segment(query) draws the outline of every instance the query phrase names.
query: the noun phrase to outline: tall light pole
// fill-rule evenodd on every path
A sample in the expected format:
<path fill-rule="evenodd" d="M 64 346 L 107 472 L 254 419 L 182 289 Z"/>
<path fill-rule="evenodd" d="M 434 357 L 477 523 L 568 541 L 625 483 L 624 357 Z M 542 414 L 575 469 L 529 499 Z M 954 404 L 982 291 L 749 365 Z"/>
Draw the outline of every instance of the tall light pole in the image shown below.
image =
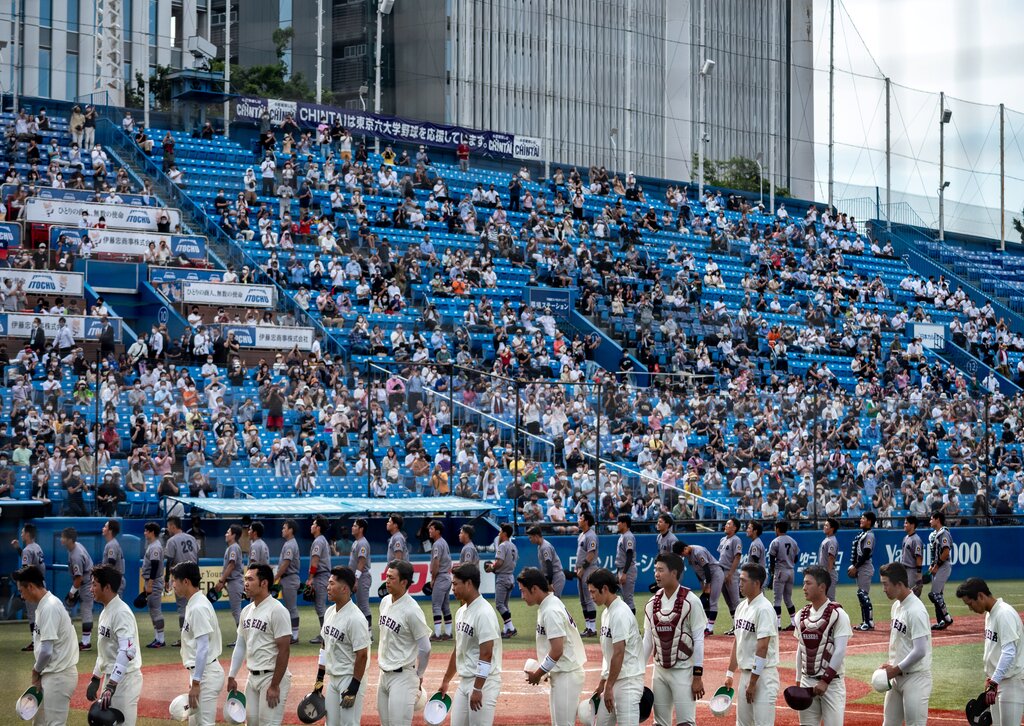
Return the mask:
<path fill-rule="evenodd" d="M 225 99 L 223 104 L 224 132 L 224 137 L 229 139 L 230 115 L 230 79 L 231 57 L 231 0 L 226 0 L 225 7 L 226 11 L 225 20 L 225 44 L 224 73 L 224 87 Z M 148 6 L 148 2 L 143 4 Z"/>
<path fill-rule="evenodd" d="M 396 0 L 378 0 L 376 19 L 375 79 L 374 94 L 374 114 L 381 114 L 381 109 L 382 43 L 382 28 L 383 16 L 391 13 Z M 379 137 L 374 135 L 374 153 L 379 153 Z"/>
<path fill-rule="evenodd" d="M 945 108 L 945 96 L 944 92 L 940 92 L 940 105 L 939 126 L 940 138 L 939 161 L 939 186 L 938 191 L 939 213 L 939 240 L 944 242 L 944 197 L 945 191 L 949 184 L 944 177 L 944 128 L 951 120 L 952 114 L 951 110 Z"/>
<path fill-rule="evenodd" d="M 609 130 L 609 140 L 613 149 L 613 168 L 618 167 L 618 149 L 617 144 L 618 128 L 614 127 Z"/>
<path fill-rule="evenodd" d="M 705 89 L 706 81 L 715 66 L 715 61 L 706 58 L 699 73 L 698 98 L 698 123 L 699 127 L 698 154 L 699 199 L 703 200 L 704 184 L 704 146 L 709 139 L 706 129 L 705 112 Z"/>
<path fill-rule="evenodd" d="M 322 69 L 323 53 L 323 0 L 317 0 L 317 42 L 316 69 L 316 100 L 317 104 L 322 103 L 322 77 L 323 73 Z"/>
<path fill-rule="evenodd" d="M 763 207 L 763 179 L 764 179 L 762 162 L 763 158 L 763 152 L 758 152 L 756 155 L 754 160 L 757 166 L 759 175 L 759 202 Z"/>

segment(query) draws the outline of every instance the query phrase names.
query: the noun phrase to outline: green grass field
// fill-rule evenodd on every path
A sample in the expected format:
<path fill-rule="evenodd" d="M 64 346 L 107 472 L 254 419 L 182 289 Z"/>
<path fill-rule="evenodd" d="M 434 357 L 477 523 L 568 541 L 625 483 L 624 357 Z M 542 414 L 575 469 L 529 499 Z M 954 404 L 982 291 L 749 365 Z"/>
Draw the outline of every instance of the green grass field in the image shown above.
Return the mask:
<path fill-rule="evenodd" d="M 985 681 L 981 675 L 982 629 L 972 627 L 967 643 L 937 647 L 933 654 L 934 687 L 930 705 L 936 709 L 962 709 L 967 700 L 977 695 Z M 30 640 L 25 623 L 3 623 L 0 627 L 0 651 L 6 655 L 0 663 L 0 675 L 10 704 L 0 702 L 0 712 L 7 713 L 16 695 L 29 685 L 32 654 L 18 652 Z M 535 611 L 518 599 L 512 599 L 512 609 L 519 635 L 504 642 L 505 651 L 533 649 L 534 643 Z M 847 673 L 850 678 L 868 681 L 871 673 L 884 659 L 884 642 L 870 652 L 852 652 L 847 659 Z M 317 634 L 317 619 L 311 607 L 302 607 L 301 644 L 293 647 L 293 654 L 299 656 L 316 656 L 318 647 L 307 642 Z M 1010 603 L 1019 611 L 1024 610 L 1024 580 L 995 583 L 995 594 Z M 178 650 L 168 647 L 160 650 L 141 649 L 144 665 L 180 664 Z M 850 614 L 855 626 L 859 621 L 859 610 L 854 587 L 840 586 L 837 597 Z M 888 604 L 878 584 L 871 588 L 877 621 L 888 621 Z M 966 607 L 954 597 L 956 583 L 949 583 L 946 588 L 947 600 L 954 618 L 969 614 Z M 229 612 L 221 609 L 219 616 L 225 643 L 234 641 L 234 626 Z M 138 613 L 141 642 L 148 643 L 152 638 L 152 628 L 146 613 Z M 704 681 L 709 684 L 718 684 L 724 676 L 725 665 L 709 667 Z M 96 656 L 93 650 L 83 653 L 79 665 L 79 673 L 91 672 Z M 582 622 L 578 598 L 567 598 L 566 603 L 576 622 Z M 177 639 L 176 617 L 170 611 L 167 616 L 169 642 Z M 718 617 L 717 632 L 721 633 L 730 627 L 730 619 L 726 610 Z M 73 711 L 68 724 L 84 726 L 87 720 L 83 711 Z M 173 723 L 163 719 L 140 718 L 138 724 L 145 726 Z M 867 704 L 881 704 L 882 696 L 872 693 L 857 702 Z M 450 653 L 452 642 L 434 643 L 434 653 Z M 796 589 L 793 600 L 799 608 L 803 603 L 802 593 Z M 647 592 L 637 596 L 638 609 L 648 599 Z M 792 659 L 787 655 L 781 664 L 785 668 L 792 668 Z M 432 622 L 428 603 L 423 603 L 427 621 Z M 713 643 L 732 643 L 729 638 L 714 638 Z M 505 669 L 519 668 L 519 664 L 505 663 Z M 230 652 L 226 650 L 221 659 L 230 659 Z M 787 643 L 782 650 L 792 649 Z"/>

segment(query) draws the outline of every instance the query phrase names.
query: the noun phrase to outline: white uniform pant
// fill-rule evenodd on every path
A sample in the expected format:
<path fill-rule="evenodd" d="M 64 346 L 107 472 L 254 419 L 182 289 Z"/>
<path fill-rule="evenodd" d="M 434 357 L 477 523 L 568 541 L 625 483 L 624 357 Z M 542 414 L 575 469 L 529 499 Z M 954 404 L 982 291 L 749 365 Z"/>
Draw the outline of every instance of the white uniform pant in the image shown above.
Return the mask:
<path fill-rule="evenodd" d="M 123 726 L 135 726 L 137 718 L 138 701 L 142 691 L 143 679 L 141 671 L 131 671 L 125 675 L 119 684 L 111 700 L 111 708 L 118 709 L 123 713 L 125 718 Z"/>
<path fill-rule="evenodd" d="M 327 726 L 359 726 L 363 709 L 366 687 L 366 683 L 361 683 L 355 697 L 355 702 L 351 708 L 342 708 L 341 704 L 342 696 L 348 689 L 352 676 L 350 675 L 329 675 L 324 694 L 326 703 L 327 714 L 326 721 Z"/>
<path fill-rule="evenodd" d="M 807 709 L 798 713 L 801 726 L 843 726 L 845 709 L 846 696 L 845 679 L 841 676 L 837 676 L 829 685 L 824 694 L 814 698 L 811 706 Z M 800 685 L 804 687 L 812 688 L 818 683 L 819 679 L 802 675 Z"/>
<path fill-rule="evenodd" d="M 909 674 L 899 676 L 895 679 L 892 689 L 885 694 L 883 726 L 899 726 L 904 723 L 908 726 L 925 726 L 928 718 L 928 703 L 932 687 L 932 677 L 930 671 L 917 671 Z"/>
<path fill-rule="evenodd" d="M 291 679 L 291 673 L 286 671 L 279 685 L 279 702 L 275 708 L 271 708 L 267 701 L 267 693 L 273 678 L 273 672 L 256 675 L 250 673 L 245 690 L 247 723 L 251 726 L 281 726 L 283 720 L 286 700 L 290 689 Z"/>
<path fill-rule="evenodd" d="M 576 670 L 563 672 L 559 671 L 549 673 L 550 693 L 549 708 L 552 726 L 575 726 L 578 706 L 580 699 L 586 673 L 581 668 Z"/>
<path fill-rule="evenodd" d="M 613 687 L 614 713 L 608 713 L 603 696 L 600 702 L 594 726 L 639 726 L 639 705 L 644 685 L 643 677 L 634 677 L 617 680 Z"/>
<path fill-rule="evenodd" d="M 655 723 L 659 726 L 676 726 L 676 724 L 696 724 L 696 704 L 693 698 L 692 689 L 693 667 L 677 668 L 665 668 L 655 663 L 652 687 L 654 698 L 654 711 Z M 673 719 L 673 709 L 676 715 Z"/>
<path fill-rule="evenodd" d="M 754 703 L 748 703 L 746 697 L 746 690 L 751 677 L 751 670 L 741 670 L 738 684 L 735 690 L 734 700 L 736 704 L 737 726 L 773 726 L 775 722 L 776 702 L 779 691 L 779 678 L 777 668 L 767 666 L 756 684 Z"/>
<path fill-rule="evenodd" d="M 1024 675 L 1020 675 L 1014 678 L 1006 679 L 999 685 L 997 701 L 990 709 L 993 719 L 993 726 L 1020 726 L 1024 717 Z"/>
<path fill-rule="evenodd" d="M 480 710 L 472 711 L 470 704 L 470 699 L 476 678 L 460 678 L 458 689 L 452 696 L 452 706 L 450 712 L 450 720 L 451 726 L 489 726 L 493 724 L 498 700 L 501 690 L 501 682 L 500 675 L 487 678 L 482 689 L 482 704 Z"/>
<path fill-rule="evenodd" d="M 412 723 L 415 702 L 419 694 L 420 684 L 415 668 L 409 667 L 400 672 L 381 672 L 377 695 L 377 708 L 382 726 L 408 726 Z"/>
<path fill-rule="evenodd" d="M 215 726 L 217 722 L 217 709 L 219 697 L 225 683 L 225 673 L 219 661 L 214 661 L 205 667 L 200 685 L 198 707 L 189 710 L 188 726 Z M 188 669 L 188 686 L 191 687 L 193 671 Z"/>
<path fill-rule="evenodd" d="M 72 666 L 61 671 L 41 674 L 41 686 L 44 696 L 42 704 L 33 721 L 34 726 L 65 726 L 68 719 L 69 704 L 78 682 L 78 674 L 76 666 Z"/>

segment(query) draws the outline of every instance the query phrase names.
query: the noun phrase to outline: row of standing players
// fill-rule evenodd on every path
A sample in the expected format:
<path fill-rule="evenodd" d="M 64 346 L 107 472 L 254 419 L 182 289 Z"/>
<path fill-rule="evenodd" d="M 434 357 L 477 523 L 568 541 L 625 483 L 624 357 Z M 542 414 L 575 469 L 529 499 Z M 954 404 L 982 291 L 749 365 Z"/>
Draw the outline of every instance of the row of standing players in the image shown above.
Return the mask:
<path fill-rule="evenodd" d="M 709 567 L 710 556 L 705 549 L 678 542 L 671 532 L 671 520 L 663 519 L 658 522 L 659 533 L 658 542 L 659 555 L 655 569 L 655 578 L 659 588 L 648 605 L 647 622 L 654 625 L 649 629 L 653 634 L 652 647 L 657 655 L 656 662 L 671 670 L 680 665 L 682 670 L 690 668 L 690 683 L 694 684 L 699 681 L 700 667 L 698 652 L 702 653 L 702 641 L 709 627 L 713 627 L 714 612 L 710 596 L 715 586 L 715 566 Z M 233 687 L 233 676 L 241 668 L 242 660 L 246 658 L 250 673 L 247 690 L 251 690 L 254 697 L 248 701 L 256 711 L 254 719 L 254 723 L 274 723 L 274 715 L 283 705 L 285 696 L 281 694 L 281 681 L 278 677 L 279 668 L 258 668 L 268 665 L 267 655 L 269 644 L 265 642 L 261 648 L 259 643 L 253 643 L 254 647 L 247 648 L 255 633 L 267 633 L 271 621 L 259 616 L 259 612 L 249 612 L 255 606 L 262 606 L 267 598 L 260 598 L 259 594 L 264 591 L 267 595 L 272 591 L 275 581 L 284 585 L 287 577 L 293 551 L 289 544 L 293 544 L 295 557 L 297 561 L 297 547 L 294 547 L 294 522 L 285 524 L 285 536 L 286 542 L 279 565 L 278 571 L 274 572 L 266 562 L 250 562 L 251 569 L 246 571 L 244 589 L 249 598 L 253 601 L 237 619 L 239 623 L 239 638 L 234 647 L 231 674 L 228 679 L 228 687 Z M 593 634 L 596 614 L 592 608 L 596 605 L 603 605 L 607 608 L 602 616 L 601 643 L 603 651 L 607 650 L 606 641 L 611 638 L 610 646 L 613 652 L 615 644 L 626 641 L 616 640 L 616 633 L 623 630 L 625 626 L 612 627 L 608 624 L 615 620 L 609 620 L 609 611 L 627 609 L 635 628 L 636 620 L 632 603 L 636 564 L 636 545 L 630 529 L 631 522 L 628 517 L 623 517 L 618 524 L 620 531 L 615 560 L 616 573 L 598 569 L 595 564 L 597 556 L 597 539 L 593 527 L 594 523 L 586 514 L 580 522 L 582 532 L 579 539 L 578 566 L 574 573 L 587 587 L 581 588 L 581 598 L 584 605 L 586 628 L 583 635 Z M 342 633 L 341 641 L 346 642 L 342 632 L 330 623 L 325 623 L 325 614 L 335 614 L 346 608 L 341 606 L 352 602 L 352 607 L 347 609 L 349 613 L 358 612 L 359 618 L 366 618 L 365 623 L 369 626 L 369 587 L 370 551 L 364 535 L 366 527 L 366 521 L 358 520 L 353 524 L 352 534 L 354 539 L 349 568 L 330 568 L 330 549 L 322 535 L 327 526 L 327 520 L 317 518 L 312 525 L 312 533 L 314 540 L 312 555 L 320 558 L 311 562 L 306 591 L 312 599 L 317 600 L 316 587 L 318 576 L 322 574 L 322 570 L 326 570 L 325 604 L 328 596 L 336 607 L 322 611 L 317 608 L 317 612 L 322 621 L 321 641 L 326 647 L 330 642 L 330 637 L 339 640 L 338 634 Z M 733 648 L 733 666 L 729 672 L 735 671 L 738 667 L 740 674 L 740 689 L 750 688 L 750 684 L 742 685 L 744 666 L 750 658 L 746 657 L 744 642 L 748 642 L 751 631 L 756 634 L 758 647 L 753 651 L 757 659 L 762 638 L 760 634 L 766 626 L 762 623 L 753 621 L 745 613 L 757 600 L 761 610 L 765 606 L 771 607 L 761 593 L 761 587 L 774 576 L 776 591 L 776 602 L 778 602 L 779 590 L 786 586 L 785 561 L 779 568 L 780 558 L 788 560 L 792 554 L 792 563 L 796 561 L 796 543 L 786 535 L 784 522 L 778 526 L 778 536 L 769 549 L 767 555 L 771 570 L 771 574 L 766 573 L 759 563 L 752 561 L 740 568 L 738 588 L 743 599 L 736 603 L 733 617 L 736 642 Z M 453 573 L 457 598 L 469 605 L 468 601 L 460 592 L 467 593 L 471 590 L 478 592 L 479 571 L 476 567 L 479 557 L 471 543 L 472 531 L 463 529 L 460 538 L 464 543 L 460 566 L 453 571 L 451 556 L 443 539 L 443 524 L 438 521 L 430 522 L 428 530 L 433 543 L 431 563 L 431 582 L 433 586 L 434 614 L 434 633 L 431 638 L 427 629 L 424 633 L 426 640 L 426 651 L 429 655 L 429 643 L 431 639 L 443 639 L 451 636 L 451 614 L 447 611 L 446 602 L 449 597 L 449 590 L 453 585 Z M 182 577 L 168 579 L 168 586 L 173 586 L 177 600 L 185 605 L 182 617 L 182 654 L 188 668 L 186 653 L 194 650 L 186 644 L 187 636 L 196 638 L 196 627 L 189 627 L 189 608 L 194 605 L 193 609 L 202 605 L 200 599 L 210 603 L 203 594 L 199 592 L 199 571 L 195 558 L 182 556 L 196 551 L 195 542 L 187 543 L 191 539 L 181 531 L 177 522 L 171 520 L 168 527 L 170 535 L 166 548 L 169 559 L 176 560 L 173 566 L 182 565 Z M 397 601 L 402 599 L 412 581 L 412 567 L 407 565 L 402 566 L 398 565 L 408 554 L 406 545 L 400 531 L 402 523 L 400 517 L 394 516 L 387 522 L 391 536 L 388 548 L 388 579 L 385 586 L 390 597 L 382 601 L 382 614 L 380 622 L 382 638 L 382 653 L 392 653 L 385 641 L 389 631 L 397 633 L 402 630 L 400 626 L 390 627 L 389 623 L 397 623 L 393 613 L 385 613 Z M 561 588 L 564 583 L 564 574 L 553 547 L 542 538 L 540 530 L 530 529 L 530 538 L 539 548 L 540 570 L 527 569 L 520 573 L 520 587 L 527 604 L 539 604 L 546 599 L 539 594 L 550 592 L 553 596 L 552 603 L 558 603 L 564 609 L 558 598 Z M 495 571 L 497 598 L 496 604 L 504 622 L 501 637 L 506 637 L 515 633 L 508 607 L 508 595 L 514 584 L 514 575 L 517 552 L 511 540 L 512 530 L 507 526 L 501 530 L 497 547 L 495 560 L 484 565 L 485 569 Z M 116 567 L 115 562 L 109 561 L 95 569 L 102 575 L 86 588 L 84 580 L 80 581 L 80 575 L 75 573 L 75 584 L 65 603 L 74 602 L 77 597 L 82 597 L 83 617 L 86 609 L 91 612 L 91 601 L 87 602 L 83 589 L 88 590 L 104 605 L 104 614 L 108 609 L 119 589 L 123 589 L 121 574 Z M 633 702 L 629 689 L 624 690 L 621 697 L 615 698 L 615 688 L 608 689 L 609 665 L 615 664 L 615 657 L 609 658 L 606 651 L 605 656 L 603 687 L 598 689 L 603 695 L 605 715 L 613 719 L 620 719 L 620 723 L 630 722 L 631 718 L 629 714 L 616 714 L 620 709 L 614 707 L 617 700 L 621 708 Z M 682 589 L 686 596 L 696 603 L 681 609 L 668 595 L 674 595 L 678 587 L 678 581 L 682 574 L 682 560 L 679 554 L 687 558 L 697 574 L 702 586 L 703 594 L 709 597 L 699 597 Z M 288 612 L 287 604 L 288 594 L 285 590 L 286 605 L 282 605 L 270 596 L 269 603 L 280 605 L 280 610 L 275 615 L 273 646 L 290 645 L 296 641 L 297 631 L 295 615 Z M 105 688 L 104 695 L 108 690 L 111 694 L 102 696 L 110 701 L 118 702 L 123 706 L 131 706 L 130 702 L 133 687 L 122 688 L 120 681 L 115 675 L 125 676 L 124 670 L 118 674 L 118 660 L 122 652 L 115 647 L 105 659 L 105 666 L 113 666 L 113 670 L 106 674 L 106 683 L 114 684 L 113 688 Z M 241 528 L 236 525 L 227 532 L 228 550 L 225 554 L 225 564 L 224 573 L 218 587 L 227 587 L 231 581 L 233 572 L 242 573 L 241 550 L 237 545 L 241 535 Z M 870 557 L 873 537 L 868 538 L 873 520 L 868 516 L 862 520 L 862 530 L 854 545 L 854 561 L 855 565 L 851 565 L 851 576 L 857 573 L 857 568 L 863 565 L 863 557 Z M 405 683 L 392 690 L 388 681 L 394 680 L 394 676 L 413 669 L 407 668 L 387 669 L 383 662 L 384 656 L 380 656 L 382 661 L 381 693 L 395 693 L 401 701 L 400 693 L 408 691 Z M 544 670 L 550 664 L 545 660 L 541 670 L 529 677 L 531 681 L 539 680 L 545 673 L 552 683 L 552 718 L 555 719 L 556 701 L 565 706 L 569 699 L 565 698 L 562 688 L 555 689 L 556 678 L 551 678 L 550 669 Z M 72 573 L 77 572 L 76 561 L 82 553 L 88 560 L 88 555 L 74 540 L 74 530 L 66 530 L 61 540 L 69 550 L 72 561 Z M 666 706 L 663 695 L 676 691 L 663 682 L 659 687 L 658 672 L 656 667 L 654 689 L 656 719 L 658 711 L 664 711 Z M 823 597 L 822 603 L 829 601 L 828 594 L 829 589 L 835 587 L 835 573 L 827 568 L 818 568 L 817 572 L 821 575 L 817 581 L 824 589 L 821 593 Z M 822 547 L 825 557 L 820 557 L 819 561 L 827 561 L 828 552 L 835 555 L 835 532 L 828 529 L 836 529 L 836 523 L 831 521 L 826 524 L 826 537 Z M 801 621 L 797 625 L 798 634 L 807 630 L 800 625 L 819 621 L 822 615 L 815 611 L 814 600 L 808 596 L 810 604 L 801 614 Z M 726 528 L 726 534 L 719 552 L 726 551 L 734 538 L 739 525 L 735 520 L 730 520 Z M 753 532 L 752 559 L 765 553 L 763 546 L 759 549 L 755 546 L 760 544 L 757 523 L 753 523 L 748 529 L 749 536 Z M 265 546 L 261 549 L 259 545 L 262 533 L 258 523 L 254 523 L 252 532 L 254 546 L 251 550 L 251 556 L 260 557 Z M 100 649 L 102 657 L 104 639 L 111 640 L 116 630 L 108 626 L 104 627 L 104 617 L 101 613 L 99 626 L 100 638 Z M 354 683 L 354 692 L 350 683 L 345 691 L 337 691 L 337 702 L 341 704 L 341 710 L 344 711 L 345 702 L 353 700 L 345 696 L 346 691 L 350 697 L 358 691 L 358 678 Z M 894 574 L 902 573 L 902 579 L 907 580 L 907 592 L 912 594 L 912 573 L 916 568 L 900 566 L 899 571 Z M 92 691 L 91 695 L 95 697 L 104 666 L 102 662 L 104 658 L 100 657 L 97 661 L 96 673 L 93 681 L 95 687 L 90 686 Z M 104 526 L 104 536 L 108 537 L 108 543 L 116 541 L 117 531 L 117 522 L 113 521 Z M 151 569 L 146 578 L 146 589 L 152 591 L 159 583 L 157 577 L 158 569 Z M 480 629 L 461 630 L 459 614 L 456 618 L 457 654 L 460 650 L 459 644 L 460 634 L 467 636 Z M 475 706 L 479 706 L 477 690 L 467 692 L 470 712 L 476 711 Z M 32 533 L 27 526 L 26 551 L 33 555 L 39 546 L 30 541 Z M 948 566 L 948 547 L 944 547 L 939 557 L 933 557 L 933 561 Z M 199 708 L 202 680 L 195 679 L 196 684 L 192 689 Z M 774 606 L 775 616 L 772 620 L 776 639 L 779 626 L 779 606 Z M 691 645 L 685 645 L 686 638 L 665 637 L 662 633 L 683 633 L 687 633 Z M 154 531 L 147 525 L 145 538 L 149 541 L 159 533 L 159 528 L 153 525 Z M 131 617 L 130 630 L 135 630 L 134 617 L 129 608 L 118 597 L 118 601 Z M 348 594 L 343 603 L 339 602 L 340 594 L 344 589 L 338 582 L 346 582 L 348 586 Z M 23 593 L 31 607 L 40 602 L 41 598 L 34 598 L 31 593 Z M 911 526 L 916 523 L 908 520 L 907 540 L 911 543 L 915 536 Z M 42 572 L 30 563 L 21 571 L 39 571 L 39 585 L 42 585 Z M 538 658 L 542 656 L 541 649 L 544 626 L 539 624 L 539 649 Z M 34 628 L 34 644 L 40 640 L 40 634 L 45 630 L 40 627 Z M 900 578 L 890 573 L 889 579 L 895 589 L 900 583 Z M 685 609 L 687 627 L 680 631 L 682 621 L 678 620 Z M 140 659 L 133 654 L 126 660 L 137 667 Z M 214 709 L 219 688 L 213 690 L 212 701 L 208 693 L 207 701 L 213 702 Z M 675 707 L 678 714 L 684 714 L 686 710 L 680 711 L 680 702 L 676 700 L 669 705 Z M 894 627 L 893 632 L 905 636 L 911 631 Z M 544 586 L 537 584 L 535 588 L 527 583 L 532 579 L 536 580 L 540 578 Z M 699 690 L 695 685 L 691 690 L 691 696 L 699 697 L 697 690 L 702 694 L 702 685 Z M 675 573 L 675 585 L 666 582 L 670 577 L 666 572 Z M 580 634 L 572 623 L 572 640 L 577 639 Z M 613 685 L 625 679 L 617 674 L 611 680 Z M 464 683 L 468 683 L 468 677 L 460 667 L 459 671 Z M 147 559 L 152 555 L 151 550 L 156 543 L 151 541 L 147 551 Z M 842 619 L 838 614 L 830 625 L 837 626 Z M 133 637 L 126 639 L 129 644 L 138 642 L 137 633 Z M 884 568 L 883 573 L 883 582 L 889 596 L 889 588 L 886 584 L 886 572 Z M 196 654 L 193 652 L 191 668 L 196 668 Z M 891 656 L 894 670 L 901 662 Z M 45 666 L 37 671 L 39 676 L 45 675 L 47 671 Z M 361 630 L 370 638 L 370 628 L 364 626 Z M 400 719 L 385 720 L 384 723 L 403 723 Z M 788 582 L 788 589 L 792 594 L 792 573 Z M 204 649 L 200 661 L 205 661 L 208 650 Z M 415 633 L 416 628 L 406 628 L 406 634 Z M 212 663 L 208 663 L 211 672 L 219 668 Z M 914 687 L 913 693 L 920 695 L 923 689 Z M 787 602 L 792 618 L 795 612 L 794 608 Z M 338 679 L 337 673 L 333 673 L 332 683 L 337 683 Z M 694 630 L 691 626 L 698 621 L 701 628 Z M 472 570 L 476 572 L 476 581 L 474 585 L 471 574 Z M 111 641 L 105 649 L 110 651 L 115 645 Z M 403 703 L 397 703 L 397 711 L 403 711 Z M 808 595 L 808 584 L 805 575 L 805 595 Z M 410 597 L 408 601 L 420 612 L 414 601 Z M 829 616 L 839 610 L 842 616 L 841 608 L 833 608 Z M 673 616 L 676 624 L 673 628 L 664 627 L 673 622 Z M 181 583 L 189 583 L 194 586 L 191 590 Z M 754 676 L 761 675 L 753 672 L 757 666 L 756 662 L 751 670 Z M 663 651 L 670 646 L 672 651 L 668 655 Z M 893 673 L 901 676 L 909 672 L 905 668 L 902 673 Z M 743 699 L 741 698 L 739 712 L 743 711 Z M 834 634 L 830 636 L 834 641 L 841 636 Z M 445 681 L 452 679 L 452 668 Z M 913 552 L 913 548 L 905 546 L 903 550 Z M 214 649 L 219 656 L 219 641 Z M 767 685 L 763 690 L 765 696 L 770 689 Z M 816 669 L 808 668 L 806 673 L 814 673 Z M 472 566 L 468 569 L 461 567 L 464 563 Z M 69 642 L 74 643 L 74 629 Z M 379 696 L 378 701 L 379 710 L 383 705 Z M 925 702 L 925 713 L 927 719 L 927 696 Z M 261 716 L 260 703 L 266 713 Z M 564 614 L 571 624 L 571 619 L 566 611 Z M 920 568 L 921 562 L 919 558 L 915 566 Z M 727 683 L 729 686 L 732 677 L 730 672 Z M 746 697 L 751 707 L 754 701 Z M 831 651 L 835 655 L 838 649 L 834 647 Z M 926 627 L 928 622 L 926 613 L 924 620 Z M 61 634 L 61 639 L 66 639 L 67 634 Z M 421 645 L 419 649 L 422 656 L 424 649 Z M 889 710 L 887 697 L 887 724 Z M 907 723 L 911 722 L 910 716 L 906 716 Z M 870 627 L 870 621 L 865 620 L 865 624 Z M 422 676 L 421 668 L 415 669 Z M 941 527 L 935 531 L 940 532 L 945 529 Z M 898 618 L 894 617 L 894 622 L 899 624 Z M 114 698 L 116 693 L 121 693 L 120 697 Z M 758 615 L 763 621 L 764 613 Z M 204 596 L 196 599 L 197 593 Z M 774 695 L 769 699 L 774 704 Z M 59 698 L 50 700 L 59 703 Z M 459 575 L 459 571 L 463 572 L 463 579 Z M 902 603 L 906 599 L 896 598 Z M 366 602 L 366 610 L 364 606 L 360 600 Z M 247 617 L 245 613 L 250 613 L 253 617 Z M 352 708 L 352 703 L 348 702 L 348 708 Z M 670 723 L 659 718 L 659 722 Z M 195 579 L 188 576 L 195 573 Z M 986 652 L 988 649 L 988 640 L 986 640 Z M 777 643 L 775 657 L 777 664 Z M 287 669 L 287 655 L 284 661 Z M 921 603 L 914 597 L 913 602 Z M 322 676 L 316 681 L 323 682 Z M 621 603 L 612 608 L 613 603 Z M 1016 622 L 1019 629 L 1019 616 Z M 1014 693 L 1012 689 L 1004 692 Z M 330 715 L 330 697 L 329 699 L 329 719 Z M 468 581 L 473 587 L 466 586 Z M 697 649 L 697 640 L 701 646 Z M 494 684 L 488 688 L 494 690 Z M 831 723 L 826 718 L 824 723 Z M 622 668 L 623 662 L 617 664 Z M 214 627 L 217 621 L 213 618 Z M 19 587 L 23 583 L 19 579 Z M 227 592 L 231 595 L 231 587 Z M 37 621 L 41 620 L 37 613 Z M 86 640 L 84 646 L 89 647 Z M 384 707 L 389 708 L 386 701 Z M 116 579 L 116 584 L 110 581 Z M 941 625 L 946 620 L 940 620 Z M 637 651 L 632 651 L 634 657 Z M 452 657 L 454 664 L 456 656 Z M 137 692 L 134 698 L 137 702 Z M 752 622 L 756 627 L 751 628 Z M 273 680 L 279 681 L 274 685 Z M 905 719 L 899 718 L 900 723 Z M 752 595 L 753 590 L 758 591 Z M 127 620 L 124 625 L 128 627 Z M 496 633 L 498 628 L 496 620 Z M 670 661 L 672 665 L 666 666 Z M 397 586 L 392 581 L 397 581 Z M 283 621 L 283 616 L 288 618 Z M 68 623 L 70 629 L 70 617 Z M 764 655 L 770 660 L 770 656 Z M 646 656 L 643 663 L 647 661 Z"/>

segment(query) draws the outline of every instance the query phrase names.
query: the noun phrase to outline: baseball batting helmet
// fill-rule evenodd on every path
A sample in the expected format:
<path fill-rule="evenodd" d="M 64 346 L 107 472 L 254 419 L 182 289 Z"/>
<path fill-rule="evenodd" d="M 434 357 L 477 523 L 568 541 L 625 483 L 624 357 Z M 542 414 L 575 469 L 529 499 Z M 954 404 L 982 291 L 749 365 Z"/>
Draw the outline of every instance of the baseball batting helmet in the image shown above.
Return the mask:
<path fill-rule="evenodd" d="M 81 601 L 81 594 L 77 591 L 73 593 L 69 591 L 64 600 L 65 606 L 72 607 L 77 604 Z"/>
<path fill-rule="evenodd" d="M 577 576 L 575 570 L 565 570 L 564 573 L 566 580 L 575 580 Z"/>
<path fill-rule="evenodd" d="M 989 705 L 986 702 L 986 694 L 982 693 L 977 698 L 969 700 L 965 708 L 965 715 L 970 726 L 991 726 L 993 720 Z"/>
<path fill-rule="evenodd" d="M 125 719 L 124 715 L 120 710 L 113 708 L 103 708 L 100 700 L 94 701 L 88 712 L 88 726 L 116 726 L 124 723 Z"/>
<path fill-rule="evenodd" d="M 388 594 L 386 583 L 381 583 L 377 591 L 378 597 L 382 598 Z"/>
<path fill-rule="evenodd" d="M 303 601 L 308 602 L 314 602 L 316 597 L 315 588 L 311 585 L 306 585 L 302 591 L 302 595 Z"/>
<path fill-rule="evenodd" d="M 784 698 L 788 706 L 797 711 L 802 711 L 807 709 L 812 705 L 814 697 L 812 689 L 798 686 L 789 686 L 784 691 Z"/>
<path fill-rule="evenodd" d="M 143 590 L 134 598 L 133 602 L 133 606 L 138 609 L 145 608 L 147 605 L 148 597 L 147 593 Z"/>
<path fill-rule="evenodd" d="M 313 724 L 325 718 L 327 714 L 326 703 L 325 698 L 320 691 L 313 691 L 306 696 L 299 704 L 297 710 L 297 714 L 300 721 L 305 724 Z"/>
<path fill-rule="evenodd" d="M 433 589 L 433 585 L 431 581 L 429 581 L 423 585 L 422 591 L 424 595 L 428 596 L 432 596 Z"/>
<path fill-rule="evenodd" d="M 220 599 L 221 595 L 221 591 L 213 585 L 209 585 L 206 595 L 207 599 L 212 603 L 216 603 Z"/>
<path fill-rule="evenodd" d="M 652 582 L 649 586 L 649 591 L 653 594 L 657 592 L 660 589 L 657 584 Z"/>
<path fill-rule="evenodd" d="M 654 695 L 652 690 L 648 687 L 644 687 L 639 704 L 640 723 L 645 722 L 651 715 L 654 702 Z"/>

